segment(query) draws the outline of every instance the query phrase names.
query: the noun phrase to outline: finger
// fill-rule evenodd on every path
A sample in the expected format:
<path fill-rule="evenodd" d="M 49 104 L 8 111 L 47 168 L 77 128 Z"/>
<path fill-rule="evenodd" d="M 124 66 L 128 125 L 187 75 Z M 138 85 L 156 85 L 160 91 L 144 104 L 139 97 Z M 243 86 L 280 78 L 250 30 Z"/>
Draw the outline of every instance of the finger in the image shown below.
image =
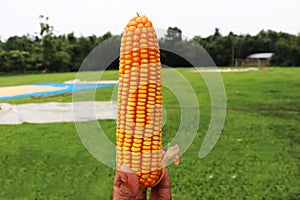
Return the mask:
<path fill-rule="evenodd" d="M 136 184 L 129 184 L 131 179 L 131 178 L 129 179 L 125 172 L 117 172 L 115 179 L 114 187 L 113 192 L 113 200 L 131 200 L 135 199 L 136 196 L 138 191 L 138 181 L 136 177 L 136 180 L 133 179 L 134 182 L 136 182 Z M 123 182 L 124 181 L 126 182 Z"/>
<path fill-rule="evenodd" d="M 132 171 L 129 167 L 125 166 L 121 166 L 120 170 L 121 174 L 120 172 L 122 182 L 126 184 L 123 185 L 127 185 L 128 189 L 132 191 L 133 194 L 137 194 L 139 187 L 139 182 L 137 177 L 134 171 Z"/>
<path fill-rule="evenodd" d="M 151 190 L 150 200 L 158 200 L 156 199 L 165 200 L 170 200 L 171 198 L 171 189 L 170 180 L 167 169 L 165 169 L 165 174 L 164 172 L 163 177 L 159 183 L 154 187 Z"/>

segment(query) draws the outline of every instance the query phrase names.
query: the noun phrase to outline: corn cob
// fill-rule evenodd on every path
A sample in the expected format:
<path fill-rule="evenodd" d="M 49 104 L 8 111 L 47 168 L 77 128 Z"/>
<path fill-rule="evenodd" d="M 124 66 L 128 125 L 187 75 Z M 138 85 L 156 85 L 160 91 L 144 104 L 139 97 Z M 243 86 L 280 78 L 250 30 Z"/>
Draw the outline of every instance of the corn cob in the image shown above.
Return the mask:
<path fill-rule="evenodd" d="M 160 59 L 160 53 L 156 34 L 151 22 L 147 17 L 138 15 L 130 20 L 125 29 L 122 36 L 120 53 L 119 68 L 118 106 L 117 130 L 116 141 L 117 145 L 116 154 L 117 170 L 123 165 L 130 168 L 136 173 L 141 188 L 152 187 L 156 184 L 162 172 L 162 102 L 161 66 Z"/>

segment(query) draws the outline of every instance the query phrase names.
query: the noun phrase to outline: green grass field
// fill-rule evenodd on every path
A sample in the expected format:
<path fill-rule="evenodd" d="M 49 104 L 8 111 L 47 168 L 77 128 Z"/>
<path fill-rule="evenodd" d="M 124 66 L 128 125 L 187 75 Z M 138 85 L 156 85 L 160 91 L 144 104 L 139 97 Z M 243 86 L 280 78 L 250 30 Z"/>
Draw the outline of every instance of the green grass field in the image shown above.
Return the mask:
<path fill-rule="evenodd" d="M 203 159 L 198 159 L 198 153 L 208 127 L 210 118 L 210 98 L 206 87 L 198 73 L 191 73 L 191 69 L 176 69 L 189 80 L 198 97 L 201 113 L 201 119 L 198 131 L 193 143 L 181 158 L 182 162 L 179 166 L 169 165 L 169 173 L 171 177 L 173 200 L 218 199 L 300 199 L 300 193 L 300 88 L 300 68 L 271 68 L 265 71 L 230 73 L 222 73 L 227 97 L 227 113 L 225 125 L 221 136 L 217 144 L 211 153 Z M 76 131 L 74 123 L 56 123 L 46 124 L 0 125 L 0 199 L 111 199 L 114 174 L 114 170 L 105 166 L 95 159 L 84 147 Z M 170 142 L 177 130 L 180 117 L 180 110 L 175 96 L 165 87 L 163 91 L 164 104 L 168 118 L 163 130 L 163 141 L 165 145 Z M 60 82 L 75 78 L 75 73 L 8 76 L 0 76 L 0 86 L 27 84 L 53 81 Z M 9 100 L 4 102 L 15 103 L 50 102 L 54 101 L 63 102 L 72 101 L 72 96 L 58 96 L 51 98 L 34 100 L 30 98 Z M 115 126 L 115 121 L 111 120 L 99 121 L 109 138 L 114 142 Z M 111 99 L 112 88 L 97 89 L 96 100 L 107 100 Z M 117 71 L 109 71 L 104 74 L 104 79 L 117 79 Z"/>

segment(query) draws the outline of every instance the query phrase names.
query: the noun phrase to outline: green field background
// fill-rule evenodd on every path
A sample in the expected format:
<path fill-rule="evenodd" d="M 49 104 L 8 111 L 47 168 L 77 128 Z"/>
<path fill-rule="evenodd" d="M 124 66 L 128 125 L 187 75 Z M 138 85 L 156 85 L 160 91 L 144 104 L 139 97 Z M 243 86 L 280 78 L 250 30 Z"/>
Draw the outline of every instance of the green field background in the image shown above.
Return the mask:
<path fill-rule="evenodd" d="M 279 68 L 273 67 L 260 71 L 228 73 L 222 73 L 227 99 L 227 112 L 225 124 L 221 137 L 212 152 L 205 158 L 199 159 L 198 154 L 210 121 L 210 97 L 204 82 L 199 73 L 194 73 L 192 68 L 180 68 L 176 69 L 191 83 L 199 101 L 201 118 L 198 131 L 193 143 L 183 155 L 179 166 L 169 165 L 169 172 L 171 180 L 173 200 L 216 199 L 300 199 L 300 179 L 299 175 L 300 155 L 300 68 Z M 0 199 L 107 199 L 111 199 L 115 171 L 97 161 L 85 148 L 79 137 L 74 123 L 30 124 L 25 124 L 19 125 L 0 125 Z M 168 116 L 163 131 L 163 145 L 167 145 L 175 135 L 180 121 L 180 107 L 174 94 L 167 88 L 163 88 L 163 105 Z M 54 74 L 0 76 L 0 86 L 19 85 L 46 82 L 61 82 L 75 78 L 77 73 L 58 73 Z M 1 101 L 16 104 L 24 103 L 59 102 L 72 102 L 72 96 L 57 96 L 52 98 L 38 99 L 26 98 Z M 116 124 L 114 120 L 99 120 L 99 123 L 111 141 L 115 142 L 115 128 Z M 111 99 L 113 88 L 97 89 L 96 97 L 98 101 Z M 116 80 L 118 76 L 118 71 L 106 71 L 102 79 Z M 84 91 L 82 95 L 86 94 L 92 91 Z"/>

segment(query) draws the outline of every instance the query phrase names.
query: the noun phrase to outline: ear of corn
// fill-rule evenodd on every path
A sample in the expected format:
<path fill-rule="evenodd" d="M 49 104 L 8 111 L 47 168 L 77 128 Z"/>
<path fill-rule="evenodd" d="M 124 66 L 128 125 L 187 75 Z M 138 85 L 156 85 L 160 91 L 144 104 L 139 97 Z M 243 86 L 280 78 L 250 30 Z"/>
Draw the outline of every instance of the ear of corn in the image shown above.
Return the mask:
<path fill-rule="evenodd" d="M 123 165 L 127 166 L 133 170 L 139 178 L 140 186 L 142 188 L 154 186 L 162 173 L 162 134 L 161 130 L 162 126 L 162 95 L 161 72 L 160 55 L 157 37 L 151 22 L 146 16 L 138 16 L 131 19 L 124 30 L 121 43 L 121 49 L 119 67 L 118 109 L 117 130 L 117 150 L 116 154 L 117 170 Z"/>

